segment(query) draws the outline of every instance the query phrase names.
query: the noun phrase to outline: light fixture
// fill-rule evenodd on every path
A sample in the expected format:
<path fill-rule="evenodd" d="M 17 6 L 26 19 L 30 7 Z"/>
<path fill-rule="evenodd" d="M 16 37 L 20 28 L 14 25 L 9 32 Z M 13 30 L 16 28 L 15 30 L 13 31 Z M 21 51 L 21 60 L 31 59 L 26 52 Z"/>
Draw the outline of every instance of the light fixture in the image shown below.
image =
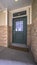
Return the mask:
<path fill-rule="evenodd" d="M 15 2 L 18 2 L 18 0 L 15 0 Z"/>

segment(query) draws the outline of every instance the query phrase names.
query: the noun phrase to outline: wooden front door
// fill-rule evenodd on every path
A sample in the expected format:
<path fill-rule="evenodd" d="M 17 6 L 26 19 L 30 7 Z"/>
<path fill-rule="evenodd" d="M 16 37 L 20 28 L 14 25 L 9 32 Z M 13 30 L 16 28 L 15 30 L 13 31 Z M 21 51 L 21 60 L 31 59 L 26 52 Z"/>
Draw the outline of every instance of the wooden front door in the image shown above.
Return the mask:
<path fill-rule="evenodd" d="M 17 43 L 22 44 L 27 44 L 27 16 L 24 17 L 14 18 L 12 22 L 13 26 L 12 24 L 12 43 L 16 43 L 19 44 Z"/>

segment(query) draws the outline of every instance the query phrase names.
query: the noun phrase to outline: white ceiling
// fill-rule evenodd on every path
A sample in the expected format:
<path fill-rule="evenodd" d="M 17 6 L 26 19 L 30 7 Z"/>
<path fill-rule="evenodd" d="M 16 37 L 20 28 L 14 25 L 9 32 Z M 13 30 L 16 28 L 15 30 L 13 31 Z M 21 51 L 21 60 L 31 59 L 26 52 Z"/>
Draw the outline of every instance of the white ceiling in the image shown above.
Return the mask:
<path fill-rule="evenodd" d="M 0 10 L 7 8 L 10 10 L 11 10 L 22 7 L 29 5 L 32 3 L 32 0 L 18 0 L 18 2 L 15 2 L 15 0 L 0 0 Z"/>

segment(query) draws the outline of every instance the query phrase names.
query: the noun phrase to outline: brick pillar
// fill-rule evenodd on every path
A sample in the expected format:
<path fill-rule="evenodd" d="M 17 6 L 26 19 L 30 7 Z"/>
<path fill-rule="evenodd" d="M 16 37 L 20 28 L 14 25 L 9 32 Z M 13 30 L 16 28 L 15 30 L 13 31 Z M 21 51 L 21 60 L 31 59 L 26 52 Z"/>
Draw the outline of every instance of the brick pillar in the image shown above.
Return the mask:
<path fill-rule="evenodd" d="M 33 17 L 32 21 L 33 20 L 32 28 L 31 39 L 32 39 L 31 48 L 35 61 L 37 62 L 37 0 L 33 0 L 32 9 L 33 13 L 32 11 Z"/>

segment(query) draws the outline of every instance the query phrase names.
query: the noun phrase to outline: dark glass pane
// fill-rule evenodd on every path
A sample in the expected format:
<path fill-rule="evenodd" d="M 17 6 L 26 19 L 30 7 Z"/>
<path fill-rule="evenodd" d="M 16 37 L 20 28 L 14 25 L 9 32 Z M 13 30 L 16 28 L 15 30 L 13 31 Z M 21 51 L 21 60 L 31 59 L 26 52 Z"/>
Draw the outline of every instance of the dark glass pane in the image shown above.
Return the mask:
<path fill-rule="evenodd" d="M 16 26 L 15 31 L 23 31 L 23 21 L 16 21 Z"/>
<path fill-rule="evenodd" d="M 14 17 L 22 15 L 26 15 L 26 11 L 21 11 L 23 12 L 14 13 L 13 16 Z"/>

